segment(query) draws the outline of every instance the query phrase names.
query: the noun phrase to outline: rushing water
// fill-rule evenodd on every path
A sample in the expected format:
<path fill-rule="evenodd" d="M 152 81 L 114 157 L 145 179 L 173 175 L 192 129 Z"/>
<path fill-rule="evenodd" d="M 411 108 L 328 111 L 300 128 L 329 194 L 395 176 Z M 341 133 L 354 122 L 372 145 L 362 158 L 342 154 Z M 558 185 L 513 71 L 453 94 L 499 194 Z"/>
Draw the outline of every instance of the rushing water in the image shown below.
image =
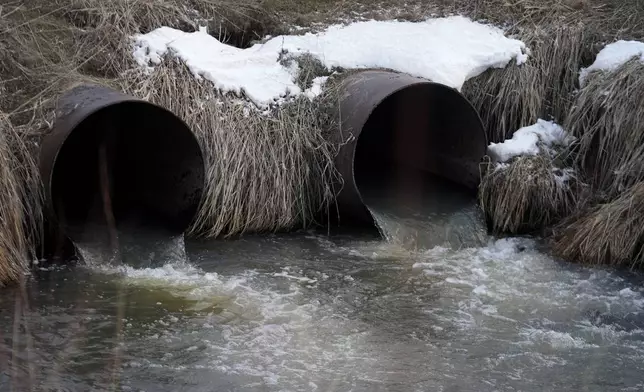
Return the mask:
<path fill-rule="evenodd" d="M 81 257 L 87 264 L 94 265 L 127 265 L 139 268 L 159 267 L 170 261 L 175 262 L 179 261 L 186 262 L 187 258 L 183 234 L 179 235 L 163 228 L 140 224 L 137 222 L 127 221 L 121 223 L 114 233 L 115 242 L 107 240 L 107 230 L 104 225 L 86 224 L 84 235 L 80 239 L 76 238 L 75 243 Z"/>
<path fill-rule="evenodd" d="M 384 238 L 390 243 L 399 245 L 411 250 L 425 250 L 440 246 L 456 249 L 483 246 L 487 240 L 487 230 L 482 212 L 476 203 L 476 198 L 454 184 L 439 177 L 408 169 L 392 169 L 376 181 L 367 182 L 361 186 L 362 197 L 375 219 Z"/>
<path fill-rule="evenodd" d="M 541 252 L 538 241 L 529 238 L 489 239 L 475 246 L 417 246 L 407 247 L 407 241 L 390 242 L 355 234 L 328 236 L 310 232 L 187 244 L 187 259 L 171 254 L 164 265 L 144 267 L 88 265 L 36 269 L 35 275 L 22 287 L 3 289 L 0 301 L 0 390 L 230 391 L 638 391 L 644 389 L 644 293 L 639 277 L 602 269 L 585 268 L 556 261 Z M 381 216 L 399 216 L 399 210 Z M 419 217 L 408 226 L 418 227 Z"/>

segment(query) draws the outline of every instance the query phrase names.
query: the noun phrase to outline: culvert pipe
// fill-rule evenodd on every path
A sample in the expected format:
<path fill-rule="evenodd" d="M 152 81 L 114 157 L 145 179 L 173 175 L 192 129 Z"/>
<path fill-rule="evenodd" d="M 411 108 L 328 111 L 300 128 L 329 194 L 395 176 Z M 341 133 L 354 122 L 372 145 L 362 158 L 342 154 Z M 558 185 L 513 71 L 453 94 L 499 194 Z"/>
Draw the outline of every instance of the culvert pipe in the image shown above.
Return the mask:
<path fill-rule="evenodd" d="M 342 187 L 337 197 L 338 210 L 341 223 L 374 226 L 374 220 L 364 201 L 365 192 L 380 186 L 391 186 L 392 166 L 399 170 L 410 170 L 427 172 L 449 181 L 474 194 L 480 181 L 480 164 L 486 152 L 487 140 L 483 125 L 478 113 L 466 98 L 455 89 L 423 79 L 389 71 L 367 70 L 350 75 L 341 81 L 339 109 L 341 146 L 336 159 L 336 166 L 343 180 Z"/>
<path fill-rule="evenodd" d="M 63 233 L 77 245 L 87 242 L 106 242 L 110 228 L 136 221 L 139 227 L 149 226 L 162 229 L 169 233 L 182 234 L 191 223 L 199 207 L 205 182 L 205 166 L 203 153 L 196 137 L 183 121 L 168 110 L 148 102 L 99 86 L 79 86 L 68 91 L 60 98 L 53 130 L 42 139 L 40 154 L 40 170 L 43 182 L 46 201 L 52 216 Z"/>

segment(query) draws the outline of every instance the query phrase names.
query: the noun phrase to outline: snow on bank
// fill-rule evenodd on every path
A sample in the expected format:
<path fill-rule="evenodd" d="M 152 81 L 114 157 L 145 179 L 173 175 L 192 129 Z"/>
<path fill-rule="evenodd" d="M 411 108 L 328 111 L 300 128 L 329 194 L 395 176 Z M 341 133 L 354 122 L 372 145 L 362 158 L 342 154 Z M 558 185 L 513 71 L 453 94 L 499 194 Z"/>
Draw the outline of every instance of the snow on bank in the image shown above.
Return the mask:
<path fill-rule="evenodd" d="M 181 59 L 197 78 L 204 78 L 214 83 L 216 89 L 226 92 L 244 93 L 251 101 L 264 105 L 281 96 L 300 93 L 299 87 L 295 84 L 291 70 L 279 64 L 279 51 L 271 50 L 258 45 L 246 50 L 224 44 L 208 34 L 203 28 L 193 34 L 166 27 L 162 27 L 147 34 L 136 36 L 134 57 L 141 66 L 159 65 L 164 57 L 169 52 Z"/>
<path fill-rule="evenodd" d="M 320 33 L 297 36 L 280 36 L 247 49 L 240 49 L 222 43 L 206 33 L 205 29 L 192 33 L 187 33 L 167 27 L 157 29 L 147 34 L 135 36 L 134 57 L 141 66 L 148 67 L 160 64 L 164 55 L 170 53 L 184 61 L 196 77 L 202 77 L 213 82 L 216 88 L 224 92 L 242 92 L 259 106 L 265 106 L 284 96 L 300 94 L 301 90 L 296 84 L 297 66 L 285 67 L 279 61 L 284 52 L 293 55 L 310 53 L 316 57 L 328 68 L 388 68 L 441 83 L 460 90 L 465 81 L 480 74 L 490 68 L 503 68 L 513 59 L 520 65 L 527 60 L 525 43 L 505 37 L 501 29 L 475 22 L 465 17 L 456 17 L 430 19 L 420 23 L 389 21 L 371 21 L 354 23 L 347 26 L 335 25 Z"/>
<path fill-rule="evenodd" d="M 634 58 L 638 58 L 644 63 L 644 42 L 634 41 L 628 41 L 620 40 L 605 46 L 599 53 L 596 58 L 594 63 L 589 68 L 582 68 L 579 81 L 581 86 L 583 87 L 589 74 L 594 71 L 612 71 Z"/>
<path fill-rule="evenodd" d="M 508 139 L 501 143 L 491 143 L 488 147 L 488 155 L 496 162 L 501 163 L 506 162 L 515 157 L 529 155 L 538 155 L 542 148 L 548 149 L 554 146 L 568 146 L 575 138 L 570 135 L 560 126 L 555 123 L 539 119 L 536 124 L 516 130 L 511 139 Z"/>

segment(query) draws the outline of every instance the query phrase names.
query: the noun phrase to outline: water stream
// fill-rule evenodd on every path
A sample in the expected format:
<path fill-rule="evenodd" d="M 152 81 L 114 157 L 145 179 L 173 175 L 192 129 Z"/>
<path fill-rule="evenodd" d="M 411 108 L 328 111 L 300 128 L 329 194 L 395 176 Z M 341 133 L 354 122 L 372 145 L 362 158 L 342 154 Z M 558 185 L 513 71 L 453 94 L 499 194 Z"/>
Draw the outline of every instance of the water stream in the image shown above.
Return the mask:
<path fill-rule="evenodd" d="M 363 199 L 373 216 L 383 236 L 389 243 L 399 245 L 411 250 L 427 250 L 439 246 L 459 249 L 484 245 L 487 240 L 487 230 L 482 212 L 476 202 L 475 196 L 451 182 L 434 175 L 408 169 L 399 170 L 393 169 L 393 173 L 382 173 L 377 181 L 368 181 L 361 184 L 361 192 Z"/>
<path fill-rule="evenodd" d="M 389 242 L 352 232 L 329 237 L 316 232 L 246 237 L 234 241 L 186 242 L 188 262 L 170 255 L 164 264 L 144 263 L 138 266 L 94 264 L 39 269 L 23 287 L 2 289 L 0 300 L 0 390 L 84 391 L 89 390 L 156 391 L 637 391 L 644 389 L 644 293 L 641 276 L 608 269 L 587 268 L 554 260 L 542 251 L 538 240 L 527 238 L 465 238 L 469 232 L 479 233 L 480 227 L 463 223 L 455 236 L 431 237 L 424 235 L 426 227 L 439 233 L 458 219 L 467 222 L 477 213 L 456 202 L 453 195 L 446 200 L 453 206 L 439 225 L 422 209 L 406 223 L 389 218 L 407 214 L 405 208 L 380 206 L 380 218 L 400 240 Z"/>

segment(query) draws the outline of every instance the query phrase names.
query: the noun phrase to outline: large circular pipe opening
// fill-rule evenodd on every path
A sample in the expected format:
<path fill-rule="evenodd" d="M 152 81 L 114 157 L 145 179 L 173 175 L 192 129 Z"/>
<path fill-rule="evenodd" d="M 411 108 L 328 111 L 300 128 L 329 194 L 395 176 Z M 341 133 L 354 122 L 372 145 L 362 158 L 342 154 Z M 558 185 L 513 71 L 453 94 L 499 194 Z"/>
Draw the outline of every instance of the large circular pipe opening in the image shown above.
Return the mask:
<path fill-rule="evenodd" d="M 181 234 L 189 225 L 197 212 L 203 191 L 205 175 L 204 159 L 199 144 L 185 123 L 168 111 L 155 105 L 108 91 L 99 98 L 99 105 L 86 105 L 61 117 L 53 133 L 43 144 L 43 168 L 49 203 L 65 233 L 76 242 L 95 241 L 98 227 L 103 234 L 111 223 L 118 227 L 124 223 L 159 228 L 171 233 Z"/>
<path fill-rule="evenodd" d="M 413 186 L 413 179 L 422 172 L 434 174 L 459 186 L 465 191 L 475 189 L 479 179 L 478 164 L 483 156 L 485 141 L 479 117 L 466 100 L 456 91 L 441 85 L 428 83 L 412 85 L 390 95 L 374 109 L 363 127 L 357 142 L 354 160 L 354 175 L 356 184 L 361 194 L 373 188 L 391 187 L 395 184 Z"/>
<path fill-rule="evenodd" d="M 342 129 L 345 139 L 348 132 L 353 135 L 349 142 L 343 145 L 336 161 L 344 181 L 343 188 L 338 198 L 344 222 L 373 224 L 373 219 L 365 204 L 369 204 L 369 198 L 382 196 L 384 191 L 394 192 L 403 196 L 407 193 L 414 197 L 426 197 L 428 190 L 421 187 L 428 185 L 423 176 L 431 176 L 450 183 L 463 192 L 474 195 L 480 179 L 480 163 L 485 154 L 487 143 L 483 125 L 477 112 L 459 92 L 449 87 L 406 75 L 383 71 L 366 71 L 348 77 L 343 86 L 344 92 L 341 104 Z"/>

